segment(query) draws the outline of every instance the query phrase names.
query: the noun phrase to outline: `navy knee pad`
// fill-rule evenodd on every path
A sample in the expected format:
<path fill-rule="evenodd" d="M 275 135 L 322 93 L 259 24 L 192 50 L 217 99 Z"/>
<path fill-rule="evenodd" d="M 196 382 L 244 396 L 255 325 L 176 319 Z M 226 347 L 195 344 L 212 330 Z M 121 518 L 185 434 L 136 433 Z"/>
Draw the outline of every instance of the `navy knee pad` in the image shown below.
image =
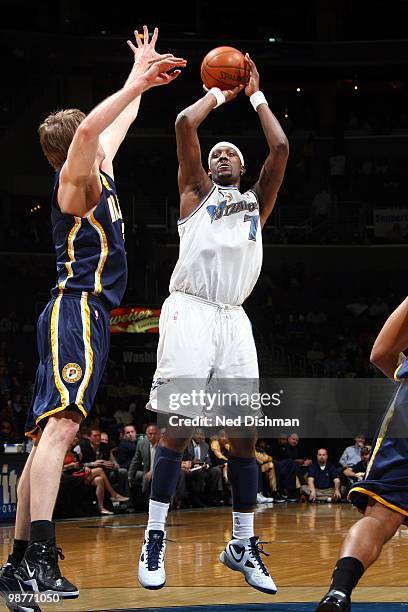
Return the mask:
<path fill-rule="evenodd" d="M 182 453 L 178 453 L 172 450 L 158 444 L 156 450 L 153 471 L 151 494 L 151 499 L 163 503 L 169 503 L 176 490 L 181 465 Z"/>
<path fill-rule="evenodd" d="M 228 477 L 231 484 L 233 501 L 233 511 L 250 511 L 256 504 L 258 485 L 258 467 L 255 457 L 247 458 L 243 458 L 234 456 L 230 456 L 228 462 Z"/>

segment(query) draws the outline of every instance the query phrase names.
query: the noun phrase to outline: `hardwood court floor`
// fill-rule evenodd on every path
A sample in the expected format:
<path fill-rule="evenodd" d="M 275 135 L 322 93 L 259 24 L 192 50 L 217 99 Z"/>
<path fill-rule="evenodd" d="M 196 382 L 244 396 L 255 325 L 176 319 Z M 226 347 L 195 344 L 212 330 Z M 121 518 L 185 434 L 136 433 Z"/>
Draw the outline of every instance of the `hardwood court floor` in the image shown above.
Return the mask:
<path fill-rule="evenodd" d="M 148 591 L 140 587 L 136 577 L 138 557 L 147 515 L 140 514 L 57 522 L 58 545 L 62 546 L 66 559 L 60 563 L 63 573 L 81 588 L 81 598 L 52 606 L 43 606 L 42 610 L 94 612 L 104 610 L 161 608 L 171 606 L 202 606 L 213 604 L 262 604 L 261 609 L 284 610 L 286 606 L 275 605 L 285 602 L 307 602 L 318 601 L 327 589 L 341 540 L 351 526 L 360 516 L 349 504 L 312 506 L 302 505 L 258 506 L 256 513 L 256 532 L 262 540 L 271 542 L 264 547 L 270 554 L 266 563 L 278 587 L 278 594 L 274 596 L 265 595 L 249 587 L 240 573 L 232 572 L 218 562 L 219 553 L 230 536 L 231 512 L 228 508 L 170 512 L 167 536 L 175 542 L 168 542 L 166 567 L 167 577 L 166 587 L 159 591 Z M 365 575 L 354 595 L 354 602 L 408 602 L 408 530 L 402 528 L 384 549 L 381 558 Z M 5 559 L 10 549 L 13 536 L 13 527 L 1 527 L 1 558 Z M 299 604 L 299 608 L 288 606 L 289 610 L 306 609 Z"/>

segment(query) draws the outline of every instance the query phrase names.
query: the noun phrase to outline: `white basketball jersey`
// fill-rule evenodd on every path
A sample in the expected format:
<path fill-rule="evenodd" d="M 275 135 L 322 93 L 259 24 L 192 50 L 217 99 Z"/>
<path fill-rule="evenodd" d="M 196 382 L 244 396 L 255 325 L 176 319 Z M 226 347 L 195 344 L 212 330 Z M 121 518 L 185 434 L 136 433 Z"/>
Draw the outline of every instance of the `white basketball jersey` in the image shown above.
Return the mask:
<path fill-rule="evenodd" d="M 251 292 L 259 276 L 262 264 L 262 235 L 259 216 L 259 206 L 256 194 L 250 190 L 242 194 L 236 187 L 224 187 L 214 184 L 211 190 L 189 216 L 177 222 L 180 239 L 179 257 L 170 281 L 170 292 L 178 291 L 194 295 L 213 302 L 234 305 L 241 305 Z"/>

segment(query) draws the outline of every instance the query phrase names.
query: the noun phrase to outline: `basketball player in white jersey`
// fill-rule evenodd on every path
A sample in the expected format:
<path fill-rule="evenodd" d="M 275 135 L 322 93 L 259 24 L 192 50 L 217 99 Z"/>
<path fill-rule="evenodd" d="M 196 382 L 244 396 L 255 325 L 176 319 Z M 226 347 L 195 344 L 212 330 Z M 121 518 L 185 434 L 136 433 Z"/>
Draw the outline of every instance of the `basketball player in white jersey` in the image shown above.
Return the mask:
<path fill-rule="evenodd" d="M 278 121 L 269 108 L 267 100 L 259 88 L 259 75 L 254 63 L 247 54 L 251 77 L 244 90 L 257 114 L 270 149 L 259 178 L 252 188 L 244 193 L 240 193 L 240 179 L 245 172 L 244 157 L 233 143 L 220 142 L 211 149 L 208 159 L 209 171 L 203 169 L 197 129 L 207 116 L 223 103 L 233 100 L 243 90 L 244 85 L 225 92 L 213 87 L 203 97 L 180 113 L 176 121 L 177 152 L 179 163 L 180 218 L 179 223 L 180 247 L 179 258 L 170 281 L 170 295 L 165 301 L 161 314 L 157 366 L 148 407 L 159 412 L 167 412 L 166 407 L 160 405 L 157 394 L 163 385 L 175 385 L 175 381 L 188 378 L 207 380 L 222 379 L 258 380 L 257 356 L 250 322 L 241 305 L 251 292 L 258 278 L 262 263 L 262 229 L 273 209 L 284 174 L 288 156 L 288 141 Z M 231 453 L 228 463 L 228 472 L 233 494 L 233 535 L 218 559 L 230 569 L 242 572 L 248 584 L 261 591 L 273 594 L 277 589 L 260 556 L 261 550 L 259 539 L 254 534 L 254 507 L 256 503 L 258 475 L 255 454 L 255 438 L 249 432 L 247 437 L 230 437 Z M 149 519 L 139 564 L 139 581 L 145 588 L 158 589 L 164 586 L 165 522 L 171 498 L 175 491 L 183 452 L 189 440 L 186 435 L 178 437 L 173 433 L 163 437 L 155 452 Z M 184 414 L 196 415 L 188 406 Z"/>

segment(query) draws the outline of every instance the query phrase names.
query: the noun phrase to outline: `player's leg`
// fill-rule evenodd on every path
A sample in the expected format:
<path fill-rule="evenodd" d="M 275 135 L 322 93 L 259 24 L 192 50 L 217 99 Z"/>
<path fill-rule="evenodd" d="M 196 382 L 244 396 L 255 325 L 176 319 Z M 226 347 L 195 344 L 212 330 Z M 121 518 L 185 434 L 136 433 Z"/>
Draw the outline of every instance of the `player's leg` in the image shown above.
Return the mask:
<path fill-rule="evenodd" d="M 233 503 L 233 531 L 232 538 L 220 556 L 220 561 L 231 569 L 242 572 L 248 584 L 261 591 L 272 594 L 276 593 L 276 586 L 261 558 L 262 550 L 259 539 L 254 532 L 254 510 L 257 501 L 258 483 L 258 467 L 255 456 L 256 430 L 243 425 L 238 429 L 227 433 L 231 446 L 231 452 L 228 462 L 228 477 L 231 484 Z M 225 397 L 246 396 L 257 393 L 259 389 L 257 355 L 250 322 L 243 309 L 219 313 L 223 320 L 221 327 L 220 350 L 217 361 L 216 373 L 217 381 L 226 393 Z M 234 412 L 244 418 L 248 408 L 247 406 L 223 406 L 223 410 L 231 417 Z"/>
<path fill-rule="evenodd" d="M 408 388 L 406 382 L 401 382 L 394 394 L 386 410 L 373 445 L 373 450 L 365 475 L 365 479 L 353 485 L 349 492 L 349 500 L 365 515 L 351 529 L 342 546 L 340 558 L 334 571 L 330 590 L 319 604 L 317 612 L 325 612 L 350 610 L 350 595 L 366 569 L 378 558 L 383 546 L 393 535 L 408 515 L 408 442 L 406 420 L 408 397 Z"/>
<path fill-rule="evenodd" d="M 109 346 L 109 312 L 95 299 L 84 292 L 80 296 L 60 294 L 49 303 L 39 319 L 38 330 L 38 343 L 40 350 L 40 361 L 32 410 L 35 425 L 43 431 L 30 471 L 30 512 L 31 516 L 30 541 L 22 562 L 16 572 L 16 576 L 20 583 L 40 592 L 51 591 L 62 597 L 78 597 L 78 588 L 61 575 L 58 560 L 63 557 L 61 549 L 57 548 L 52 516 L 59 486 L 64 456 L 72 443 L 80 423 L 90 410 L 105 367 Z"/>
<path fill-rule="evenodd" d="M 49 417 L 42 434 L 30 472 L 30 485 L 31 493 L 30 497 L 31 523 L 42 521 L 51 523 L 53 511 L 60 484 L 60 479 L 64 457 L 71 446 L 76 435 L 83 417 L 79 412 L 66 410 Z M 53 528 L 49 532 L 50 537 L 54 537 Z M 31 524 L 31 535 L 34 526 Z"/>
<path fill-rule="evenodd" d="M 255 445 L 256 439 L 255 434 L 247 438 L 235 437 L 233 432 L 229 438 L 231 445 L 231 454 L 228 461 L 228 476 L 231 484 L 233 505 L 232 512 L 232 521 L 233 525 L 232 538 L 220 555 L 220 561 L 229 568 L 243 573 L 248 584 L 263 592 L 271 594 L 276 593 L 277 588 L 262 560 L 261 555 L 263 551 L 259 539 L 254 532 L 254 509 L 256 504 L 258 487 L 258 467 L 255 457 Z"/>
<path fill-rule="evenodd" d="M 153 382 L 148 408 L 163 414 L 166 421 L 166 433 L 156 447 L 149 505 L 149 518 L 139 563 L 138 578 L 144 588 L 155 589 L 163 588 L 165 581 L 165 572 L 164 563 L 166 531 L 165 526 L 171 499 L 175 494 L 181 466 L 182 455 L 192 434 L 192 428 L 174 425 L 172 428 L 168 419 L 171 415 L 179 417 L 191 417 L 201 414 L 203 406 L 178 406 L 171 405 L 171 399 L 198 386 L 205 384 L 210 371 L 212 345 L 209 340 L 215 319 L 217 308 L 185 295 L 173 293 L 164 301 L 159 324 L 160 334 L 157 355 L 157 367 Z"/>
<path fill-rule="evenodd" d="M 349 611 L 351 594 L 366 570 L 378 559 L 383 547 L 393 536 L 404 521 L 405 516 L 373 500 L 369 500 L 365 514 L 349 531 L 342 545 L 339 558 L 334 569 L 329 592 L 324 597 L 317 608 L 317 612 L 330 612 Z"/>
<path fill-rule="evenodd" d="M 31 465 L 30 474 L 30 541 L 22 562 L 16 572 L 16 576 L 21 584 L 25 585 L 35 591 L 54 591 L 62 597 L 77 597 L 79 593 L 77 588 L 65 578 L 61 576 L 58 565 L 58 551 L 55 538 L 55 528 L 52 518 L 54 507 L 60 484 L 63 461 L 66 453 L 71 446 L 83 417 L 78 411 L 66 410 L 57 413 L 49 417 L 45 426 Z"/>
<path fill-rule="evenodd" d="M 39 608 L 33 605 L 30 607 L 14 606 L 12 603 L 13 594 L 21 591 L 19 583 L 15 577 L 15 572 L 22 560 L 29 543 L 30 527 L 30 470 L 36 452 L 37 446 L 39 440 L 37 438 L 26 462 L 22 473 L 19 479 L 17 490 L 17 506 L 15 528 L 15 536 L 13 544 L 13 549 L 7 560 L 0 569 L 0 593 L 9 609 L 15 612 L 39 612 Z"/>
<path fill-rule="evenodd" d="M 188 444 L 191 434 L 187 437 L 177 437 L 181 434 L 176 428 L 173 432 L 169 426 L 166 433 L 159 442 L 156 448 L 149 504 L 148 524 L 145 533 L 143 546 L 139 562 L 138 578 L 141 585 L 149 589 L 158 589 L 163 587 L 165 583 L 165 575 L 164 560 L 166 545 L 166 532 L 165 528 L 170 502 L 176 491 L 181 465 L 182 455 Z"/>

